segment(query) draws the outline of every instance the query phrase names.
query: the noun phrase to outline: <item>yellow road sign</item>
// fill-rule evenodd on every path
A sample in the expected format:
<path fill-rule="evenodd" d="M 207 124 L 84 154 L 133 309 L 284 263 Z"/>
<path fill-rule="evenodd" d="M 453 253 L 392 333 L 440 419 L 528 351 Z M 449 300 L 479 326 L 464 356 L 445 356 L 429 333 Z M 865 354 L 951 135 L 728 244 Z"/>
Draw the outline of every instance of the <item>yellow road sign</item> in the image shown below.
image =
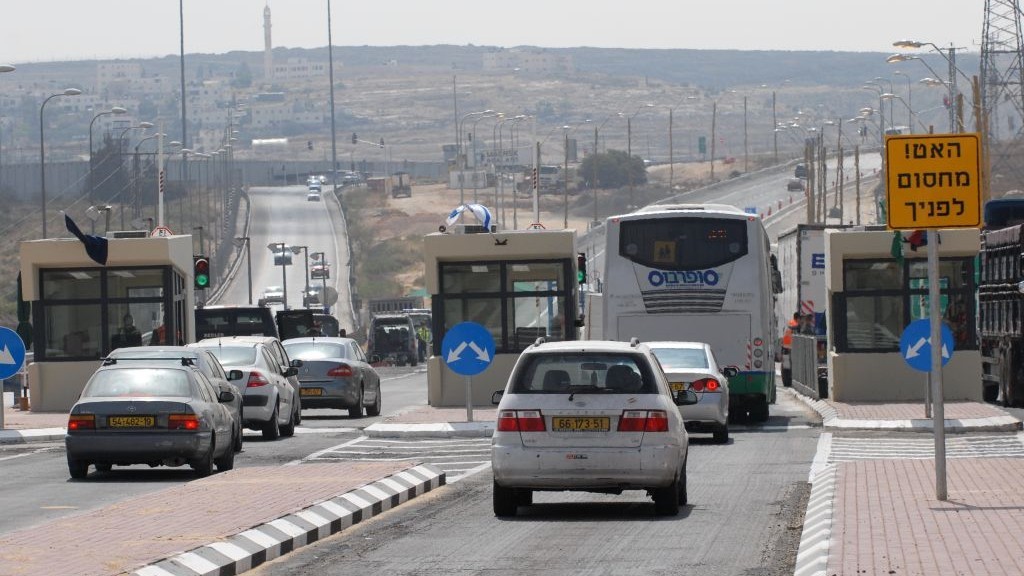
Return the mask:
<path fill-rule="evenodd" d="M 888 227 L 893 229 L 978 228 L 981 224 L 981 196 L 978 134 L 964 134 L 897 135 L 885 137 L 886 177 Z"/>

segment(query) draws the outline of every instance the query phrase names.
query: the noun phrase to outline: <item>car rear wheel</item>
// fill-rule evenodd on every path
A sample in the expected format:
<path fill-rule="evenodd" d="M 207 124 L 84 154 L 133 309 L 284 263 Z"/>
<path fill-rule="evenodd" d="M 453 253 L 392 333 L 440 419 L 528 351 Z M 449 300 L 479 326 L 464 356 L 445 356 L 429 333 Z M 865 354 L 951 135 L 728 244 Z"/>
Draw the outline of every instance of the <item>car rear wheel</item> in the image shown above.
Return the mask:
<path fill-rule="evenodd" d="M 670 516 L 678 514 L 680 502 L 680 494 L 683 490 L 680 486 L 680 480 L 684 481 L 681 477 L 667 487 L 653 489 L 651 493 L 654 501 L 656 514 L 660 516 Z"/>
<path fill-rule="evenodd" d="M 679 483 L 679 505 L 684 506 L 688 504 L 687 478 L 685 462 L 684 464 Z"/>
<path fill-rule="evenodd" d="M 360 388 L 359 396 L 355 406 L 348 409 L 350 419 L 351 418 L 357 418 L 363 416 L 363 404 L 364 392 L 362 388 Z"/>
<path fill-rule="evenodd" d="M 714 431 L 713 435 L 714 441 L 717 443 L 724 444 L 728 443 L 729 437 L 729 432 L 727 424 L 722 424 Z"/>
<path fill-rule="evenodd" d="M 518 489 L 517 500 L 519 506 L 529 506 L 533 504 L 533 496 L 534 492 L 532 489 L 524 488 L 522 489 Z"/>
<path fill-rule="evenodd" d="M 276 405 L 271 417 L 267 423 L 265 423 L 262 429 L 262 434 L 265 440 L 277 440 L 280 436 L 280 431 L 278 423 L 278 417 L 279 413 Z"/>
<path fill-rule="evenodd" d="M 195 475 L 199 478 L 207 477 L 213 473 L 214 459 L 214 452 L 216 444 L 216 437 L 212 433 L 211 438 L 211 444 L 207 453 L 199 459 L 190 463 L 190 464 L 194 471 Z"/>
<path fill-rule="evenodd" d="M 495 482 L 493 485 L 493 511 L 495 516 L 500 517 L 510 517 L 515 516 L 518 504 L 518 497 L 515 489 L 502 487 Z"/>
<path fill-rule="evenodd" d="M 95 466 L 98 472 L 110 472 L 112 469 L 112 464 L 108 463 L 96 463 Z"/>
<path fill-rule="evenodd" d="M 287 423 L 279 427 L 281 436 L 288 437 L 293 436 L 295 431 L 296 422 L 295 409 L 290 414 L 289 418 Z"/>
<path fill-rule="evenodd" d="M 67 459 L 70 477 L 74 479 L 85 479 L 88 474 L 89 462 L 82 460 L 69 457 Z"/>
<path fill-rule="evenodd" d="M 382 403 L 381 392 L 378 386 L 378 388 L 373 406 L 366 407 L 366 416 L 379 416 L 381 412 L 382 407 Z"/>
<path fill-rule="evenodd" d="M 225 472 L 232 469 L 234 465 L 235 452 L 234 447 L 235 442 L 233 441 L 231 445 L 227 447 L 224 453 L 221 457 L 214 459 L 214 463 L 216 466 L 218 472 Z"/>
<path fill-rule="evenodd" d="M 240 423 L 236 428 L 233 446 L 233 450 L 236 452 L 241 452 L 243 448 L 243 433 L 242 428 Z"/>

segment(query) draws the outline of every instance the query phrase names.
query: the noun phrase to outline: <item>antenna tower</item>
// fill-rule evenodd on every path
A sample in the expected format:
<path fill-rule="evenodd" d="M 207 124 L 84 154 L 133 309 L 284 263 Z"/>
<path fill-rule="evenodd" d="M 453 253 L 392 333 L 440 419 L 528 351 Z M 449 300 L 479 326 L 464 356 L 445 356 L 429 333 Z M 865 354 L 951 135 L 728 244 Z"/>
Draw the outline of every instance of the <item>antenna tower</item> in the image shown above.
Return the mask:
<path fill-rule="evenodd" d="M 994 144 L 1000 140 L 1014 139 L 1022 133 L 1024 114 L 1024 68 L 1022 64 L 1022 50 L 1024 46 L 1021 29 L 1021 14 L 1018 0 L 985 0 L 985 14 L 981 52 L 981 73 L 982 109 L 988 116 L 987 130 L 990 143 Z"/>

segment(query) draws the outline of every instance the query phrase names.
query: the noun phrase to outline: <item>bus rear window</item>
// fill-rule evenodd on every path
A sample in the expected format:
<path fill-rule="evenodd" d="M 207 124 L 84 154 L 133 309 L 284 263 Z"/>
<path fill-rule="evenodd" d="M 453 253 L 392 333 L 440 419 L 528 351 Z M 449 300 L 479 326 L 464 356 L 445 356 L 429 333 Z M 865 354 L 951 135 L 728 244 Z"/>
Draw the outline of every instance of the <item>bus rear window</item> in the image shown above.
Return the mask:
<path fill-rule="evenodd" d="M 647 267 L 665 270 L 697 270 L 717 267 L 738 259 L 748 253 L 747 224 L 746 220 L 706 218 L 678 217 L 640 220 L 620 222 L 619 255 L 633 262 Z"/>

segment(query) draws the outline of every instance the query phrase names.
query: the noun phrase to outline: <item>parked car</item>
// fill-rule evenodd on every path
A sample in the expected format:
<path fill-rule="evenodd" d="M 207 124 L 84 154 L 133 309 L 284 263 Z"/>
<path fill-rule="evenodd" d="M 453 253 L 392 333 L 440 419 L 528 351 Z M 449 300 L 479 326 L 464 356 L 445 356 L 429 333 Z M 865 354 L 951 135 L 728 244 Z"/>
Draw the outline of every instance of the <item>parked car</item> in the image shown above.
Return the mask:
<path fill-rule="evenodd" d="M 227 372 L 211 352 L 182 346 L 150 346 L 114 349 L 105 357 L 105 362 L 117 361 L 121 362 L 136 361 L 155 363 L 174 366 L 186 363 L 204 374 L 218 392 L 229 391 L 235 396 L 232 401 L 225 403 L 231 414 L 234 426 L 232 434 L 235 452 L 241 452 L 243 445 L 242 391 L 231 382 L 242 379 L 242 373 L 238 369 Z"/>
<path fill-rule="evenodd" d="M 362 417 L 364 409 L 367 416 L 377 416 L 381 413 L 382 399 L 379 374 L 369 364 L 357 342 L 349 338 L 323 337 L 308 337 L 285 340 L 283 345 L 291 358 L 301 360 L 303 364 L 298 375 L 303 408 L 324 408 L 347 409 L 350 417 Z"/>
<path fill-rule="evenodd" d="M 808 172 L 807 168 L 805 164 L 796 164 L 794 171 L 794 177 L 799 178 L 805 178 L 808 176 Z"/>
<path fill-rule="evenodd" d="M 283 287 L 278 285 L 268 286 L 264 289 L 264 291 L 262 298 L 262 302 L 266 305 L 274 303 L 281 304 L 285 303 L 284 298 L 285 296 Z"/>
<path fill-rule="evenodd" d="M 392 362 L 400 366 L 407 364 L 414 366 L 418 364 L 419 352 L 415 326 L 410 316 L 403 314 L 381 314 L 373 317 L 368 330 L 368 355 L 372 362 Z"/>
<path fill-rule="evenodd" d="M 787 183 L 787 191 L 803 191 L 805 188 L 805 184 L 803 179 L 799 178 L 791 178 Z"/>
<path fill-rule="evenodd" d="M 234 464 L 233 422 L 226 404 L 234 400 L 231 391 L 217 391 L 202 372 L 187 365 L 170 366 L 160 362 L 127 362 L 114 360 L 98 368 L 88 381 L 80 397 L 70 410 L 65 441 L 67 461 L 70 477 L 77 479 L 87 478 L 89 465 L 104 473 L 113 467 L 140 464 L 174 466 L 190 465 L 200 478 L 211 474 L 214 466 L 220 471 L 230 470 Z"/>
<path fill-rule="evenodd" d="M 200 340 L 217 337 L 257 335 L 278 337 L 278 329 L 275 323 L 273 312 L 267 306 L 207 306 L 195 309 L 196 339 Z"/>
<path fill-rule="evenodd" d="M 205 349 L 213 353 L 224 366 L 242 371 L 242 378 L 237 381 L 240 388 L 244 381 L 243 404 L 243 423 L 248 429 L 260 430 L 266 439 L 274 440 L 282 436 L 294 435 L 295 426 L 301 421 L 301 407 L 296 376 L 301 361 L 283 363 L 279 356 L 284 353 L 283 348 L 279 352 L 274 350 L 273 341 L 280 345 L 276 338 L 258 337 L 229 337 L 208 339 L 187 345 L 191 347 Z"/>
<path fill-rule="evenodd" d="M 729 438 L 728 423 L 729 391 L 728 378 L 738 375 L 739 370 L 736 366 L 720 367 L 710 346 L 702 342 L 665 342 L 646 342 L 659 361 L 668 379 L 672 391 L 691 390 L 698 396 L 698 404 L 679 407 L 688 431 L 712 432 L 715 442 L 727 443 Z"/>
<path fill-rule="evenodd" d="M 620 494 L 623 490 L 644 489 L 652 496 L 658 515 L 675 515 L 687 501 L 686 466 L 689 440 L 678 406 L 698 403 L 695 392 L 684 389 L 673 395 L 666 377 L 650 348 L 634 339 L 630 343 L 607 341 L 538 342 L 524 350 L 517 360 L 505 389 L 494 393 L 492 402 L 498 404 L 496 429 L 492 437 L 493 509 L 496 516 L 514 516 L 518 506 L 531 505 L 533 491 L 590 491 Z"/>

